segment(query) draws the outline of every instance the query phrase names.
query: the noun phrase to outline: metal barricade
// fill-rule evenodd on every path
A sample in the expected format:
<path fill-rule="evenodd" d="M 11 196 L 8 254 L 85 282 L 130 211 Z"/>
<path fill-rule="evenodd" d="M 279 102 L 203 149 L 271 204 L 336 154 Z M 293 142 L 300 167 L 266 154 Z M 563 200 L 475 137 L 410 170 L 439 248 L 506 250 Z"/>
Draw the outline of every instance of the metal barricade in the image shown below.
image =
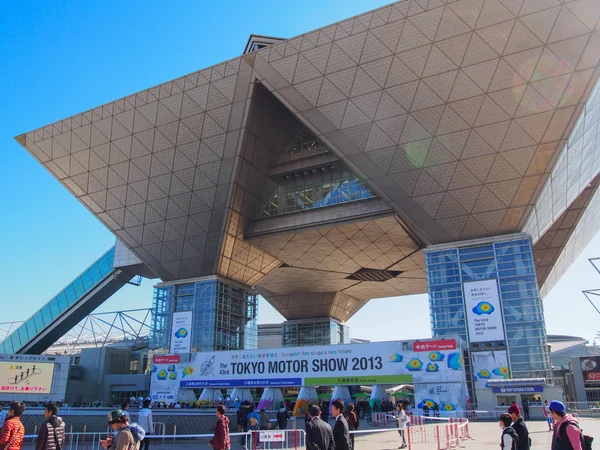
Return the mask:
<path fill-rule="evenodd" d="M 265 430 L 249 432 L 247 450 L 254 450 L 259 449 L 264 450 L 304 450 L 306 446 L 306 435 L 304 430 L 294 429 L 289 430 Z"/>

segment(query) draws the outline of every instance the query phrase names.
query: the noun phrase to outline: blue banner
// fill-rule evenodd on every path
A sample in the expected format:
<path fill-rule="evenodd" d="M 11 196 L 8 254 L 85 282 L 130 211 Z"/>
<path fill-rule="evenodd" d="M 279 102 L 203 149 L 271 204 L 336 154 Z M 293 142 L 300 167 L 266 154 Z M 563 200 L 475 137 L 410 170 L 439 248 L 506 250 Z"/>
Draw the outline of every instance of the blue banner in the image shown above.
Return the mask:
<path fill-rule="evenodd" d="M 516 386 L 496 387 L 492 387 L 492 392 L 496 394 L 514 394 L 521 393 L 519 394 L 534 393 L 540 393 L 544 391 L 543 386 Z"/>
<path fill-rule="evenodd" d="M 180 383 L 180 388 L 201 388 L 210 387 L 217 388 L 240 387 L 245 387 L 249 388 L 256 387 L 275 387 L 298 386 L 302 385 L 302 378 L 277 378 L 275 379 L 257 379 L 235 380 L 182 380 Z"/>

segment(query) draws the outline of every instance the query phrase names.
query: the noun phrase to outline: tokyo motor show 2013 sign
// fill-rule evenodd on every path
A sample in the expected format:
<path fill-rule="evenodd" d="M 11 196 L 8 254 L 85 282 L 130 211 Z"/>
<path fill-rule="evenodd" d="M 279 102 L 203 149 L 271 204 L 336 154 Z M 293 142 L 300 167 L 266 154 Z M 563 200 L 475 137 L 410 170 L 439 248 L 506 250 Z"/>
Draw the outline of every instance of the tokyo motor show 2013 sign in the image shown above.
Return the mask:
<path fill-rule="evenodd" d="M 493 279 L 489 279 L 464 283 L 464 291 L 466 314 L 468 326 L 470 342 L 504 341 L 504 335 L 502 314 L 498 290 L 497 280 Z"/>
<path fill-rule="evenodd" d="M 402 342 L 378 342 L 373 343 L 327 346 L 257 350 L 229 351 L 193 354 L 190 361 L 177 364 L 158 364 L 156 359 L 153 369 L 151 390 L 163 390 L 187 388 L 272 387 L 315 385 L 337 385 L 423 383 L 465 382 L 461 350 L 420 352 L 406 350 Z"/>

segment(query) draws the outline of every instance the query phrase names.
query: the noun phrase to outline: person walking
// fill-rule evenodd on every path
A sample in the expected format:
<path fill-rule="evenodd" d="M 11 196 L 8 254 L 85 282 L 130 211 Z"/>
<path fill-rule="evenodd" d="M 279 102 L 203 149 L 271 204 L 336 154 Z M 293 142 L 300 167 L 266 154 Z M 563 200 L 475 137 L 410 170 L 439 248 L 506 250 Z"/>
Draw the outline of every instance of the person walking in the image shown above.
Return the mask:
<path fill-rule="evenodd" d="M 572 415 L 566 413 L 566 407 L 562 402 L 553 400 L 549 405 L 550 414 L 555 422 L 552 440 L 552 450 L 582 450 L 582 434 L 577 420 L 574 419 Z"/>
<path fill-rule="evenodd" d="M 520 409 L 516 403 L 509 407 L 508 412 L 511 417 L 512 421 L 512 427 L 518 435 L 517 450 L 530 450 L 530 445 L 529 432 L 527 427 L 523 418 L 520 414 Z"/>
<path fill-rule="evenodd" d="M 357 416 L 356 416 L 354 403 L 349 403 L 346 408 L 346 411 L 343 413 L 348 425 L 349 432 L 358 430 L 359 426 L 359 421 Z M 349 434 L 352 447 L 353 448 L 355 447 L 354 443 L 355 439 L 355 433 L 351 433 Z"/>
<path fill-rule="evenodd" d="M 500 415 L 499 425 L 502 430 L 500 446 L 502 450 L 517 450 L 517 443 L 519 438 L 515 430 L 511 427 L 512 419 L 510 415 L 506 413 Z"/>
<path fill-rule="evenodd" d="M 21 422 L 20 418 L 26 408 L 24 402 L 12 402 L 9 407 L 9 410 L 7 414 L 6 420 L 0 430 L 0 447 L 4 450 L 21 450 L 25 432 L 25 428 Z"/>
<path fill-rule="evenodd" d="M 290 415 L 289 411 L 286 406 L 285 403 L 282 402 L 276 416 L 278 428 L 281 430 L 283 430 L 287 429 L 287 426 Z"/>
<path fill-rule="evenodd" d="M 117 450 L 139 450 L 141 442 L 144 439 L 145 433 L 143 428 L 137 424 L 130 424 L 127 415 L 121 410 L 116 409 L 109 412 L 107 418 L 108 423 L 116 433 L 116 437 L 109 437 L 105 440 L 101 440 L 100 443 L 104 449 L 108 450 L 112 449 Z"/>
<path fill-rule="evenodd" d="M 65 437 L 65 424 L 62 419 L 58 416 L 59 408 L 57 404 L 52 402 L 45 405 L 44 414 L 45 422 L 41 425 L 36 443 L 35 450 L 60 450 L 62 449 Z"/>
<path fill-rule="evenodd" d="M 346 420 L 343 416 L 344 406 L 344 402 L 341 400 L 334 400 L 331 404 L 331 410 L 335 420 L 335 424 L 333 430 L 333 434 L 336 450 L 352 450 L 349 434 L 348 424 Z"/>
<path fill-rule="evenodd" d="M 143 401 L 142 406 L 138 414 L 138 424 L 143 428 L 146 433 L 145 437 L 142 442 L 143 442 L 144 450 L 148 450 L 150 445 L 150 440 L 147 435 L 153 435 L 154 431 L 153 416 L 150 408 L 151 402 L 150 398 Z"/>
<path fill-rule="evenodd" d="M 270 420 L 267 414 L 265 409 L 264 408 L 259 411 L 260 425 L 260 430 L 269 430 L 270 422 Z"/>
<path fill-rule="evenodd" d="M 543 412 L 547 422 L 548 426 L 548 431 L 552 431 L 553 427 L 553 421 L 552 414 L 551 414 L 548 400 L 545 400 L 545 402 L 543 406 Z"/>
<path fill-rule="evenodd" d="M 231 442 L 229 434 L 229 426 L 230 420 L 225 416 L 226 410 L 224 405 L 219 405 L 216 409 L 216 415 L 218 419 L 215 428 L 214 435 L 212 439 L 209 443 L 214 450 L 227 450 L 231 447 Z"/>
<path fill-rule="evenodd" d="M 526 399 L 528 398 L 524 399 L 522 403 L 523 409 L 523 413 L 525 421 L 527 421 L 530 419 L 529 412 L 530 403 L 528 399 Z"/>
<path fill-rule="evenodd" d="M 405 435 L 406 427 L 410 421 L 409 417 L 404 410 L 401 402 L 397 404 L 397 409 L 395 417 L 397 429 L 402 439 L 402 445 L 398 448 L 402 449 L 407 447 L 407 443 Z"/>
<path fill-rule="evenodd" d="M 253 440 L 254 449 L 258 446 L 260 436 L 258 432 L 261 426 L 261 422 L 259 414 L 255 410 L 254 404 L 250 404 L 248 411 L 247 420 L 247 430 L 252 432 L 251 437 Z"/>
<path fill-rule="evenodd" d="M 306 440 L 306 450 L 335 450 L 335 445 L 334 438 L 332 429 L 330 425 L 321 419 L 321 411 L 318 405 L 311 405 L 308 411 L 308 413 L 312 419 L 305 424 Z"/>

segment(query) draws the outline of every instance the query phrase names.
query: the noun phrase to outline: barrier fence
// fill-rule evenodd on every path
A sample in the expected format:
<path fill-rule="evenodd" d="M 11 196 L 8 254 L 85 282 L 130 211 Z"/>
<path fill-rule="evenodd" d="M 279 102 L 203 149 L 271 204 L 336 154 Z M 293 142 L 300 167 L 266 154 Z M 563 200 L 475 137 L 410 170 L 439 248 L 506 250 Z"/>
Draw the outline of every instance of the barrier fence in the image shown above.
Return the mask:
<path fill-rule="evenodd" d="M 435 444 L 438 450 L 449 450 L 457 448 L 464 448 L 460 442 L 470 439 L 468 419 L 435 418 L 418 416 L 413 416 L 411 425 L 406 427 L 405 434 L 408 449 L 417 448 L 421 444 Z M 304 430 L 298 429 L 258 431 L 243 433 L 230 433 L 232 445 L 237 444 L 248 450 L 304 450 L 306 446 L 306 435 Z M 112 431 L 105 433 L 69 432 L 65 433 L 65 440 L 61 450 L 103 450 L 100 441 L 112 435 Z M 146 439 L 152 441 L 160 441 L 164 445 L 180 446 L 185 443 L 195 445 L 208 443 L 214 434 L 191 434 L 185 435 L 171 434 L 158 434 L 146 435 Z M 394 427 L 351 431 L 355 436 L 385 432 L 397 432 L 398 428 Z M 23 449 L 31 448 L 35 446 L 37 435 L 25 435 Z M 388 424 L 394 423 L 394 417 L 387 413 L 387 417 L 378 418 Z M 157 424 L 156 431 L 164 430 L 164 425 Z"/>

